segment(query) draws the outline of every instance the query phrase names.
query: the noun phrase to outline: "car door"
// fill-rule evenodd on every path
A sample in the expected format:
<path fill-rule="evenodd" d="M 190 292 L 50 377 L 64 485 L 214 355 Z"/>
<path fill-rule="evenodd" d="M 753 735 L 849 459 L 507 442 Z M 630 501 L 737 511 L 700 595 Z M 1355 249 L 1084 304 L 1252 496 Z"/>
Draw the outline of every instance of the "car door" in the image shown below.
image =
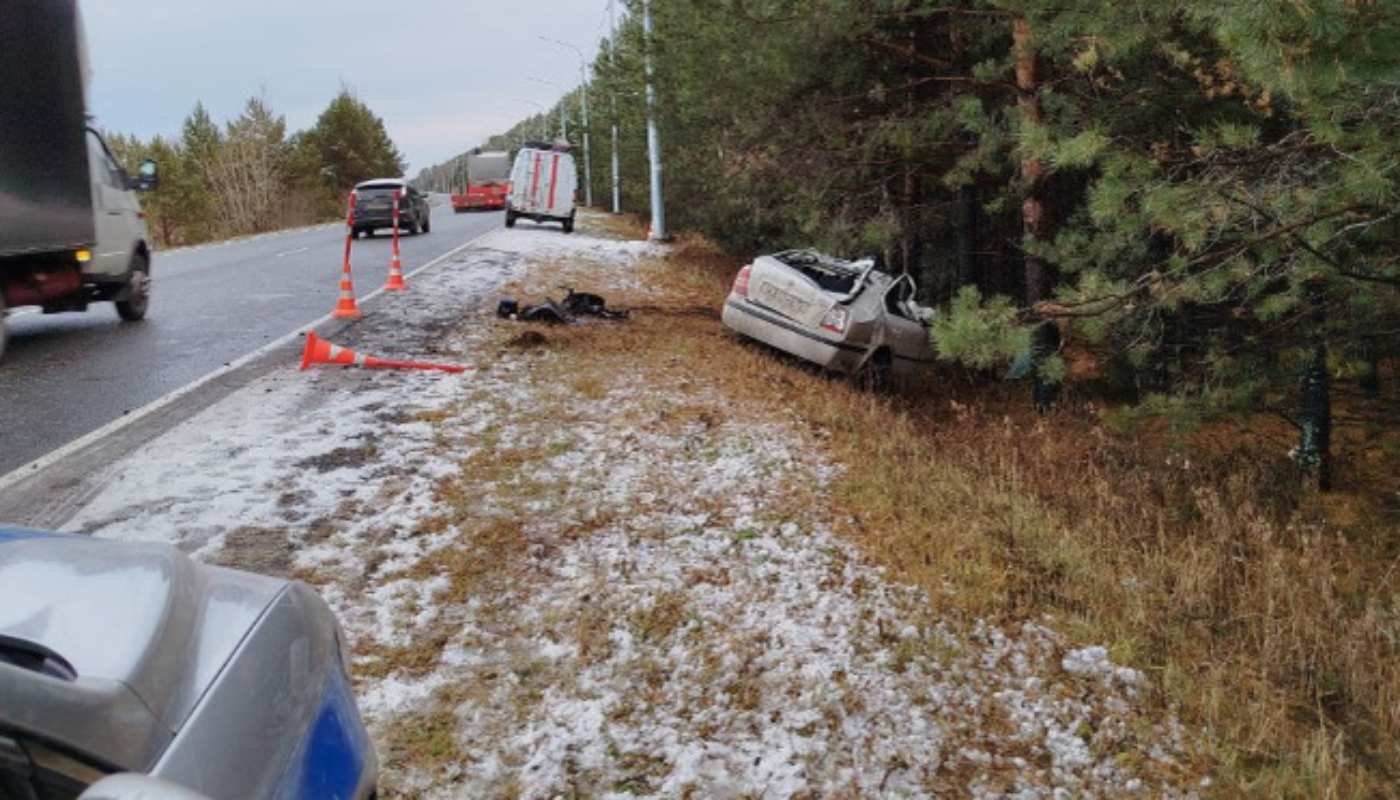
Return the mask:
<path fill-rule="evenodd" d="M 87 136 L 97 243 L 85 272 L 89 277 L 101 281 L 116 281 L 126 274 L 129 268 L 134 244 L 132 231 L 137 221 L 137 211 L 127 189 L 127 176 L 112 158 L 98 135 L 89 129 Z"/>
<path fill-rule="evenodd" d="M 895 357 L 894 364 L 896 371 L 907 373 L 921 364 L 931 363 L 935 356 L 931 346 L 929 332 L 923 324 L 909 315 L 908 302 L 912 300 L 916 290 L 912 280 L 908 275 L 902 275 L 894 281 L 886 292 L 884 302 L 885 339 Z"/>

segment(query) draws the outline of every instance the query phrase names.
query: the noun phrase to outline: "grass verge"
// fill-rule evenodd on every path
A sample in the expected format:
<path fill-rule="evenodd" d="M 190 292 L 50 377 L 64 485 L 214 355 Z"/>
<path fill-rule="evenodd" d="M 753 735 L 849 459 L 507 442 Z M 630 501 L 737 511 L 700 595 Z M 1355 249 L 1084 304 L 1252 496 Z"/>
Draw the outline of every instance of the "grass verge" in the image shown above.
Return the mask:
<path fill-rule="evenodd" d="M 826 441 L 832 459 L 847 468 L 832 490 L 845 533 L 897 576 L 927 589 L 941 614 L 962 613 L 998 620 L 1043 619 L 1084 642 L 1106 642 L 1115 658 L 1152 675 L 1156 702 L 1204 735 L 1201 771 L 1211 771 L 1220 794 L 1277 797 L 1393 797 L 1400 775 L 1400 596 L 1395 579 L 1400 557 L 1400 529 L 1393 511 L 1364 489 L 1325 498 L 1310 494 L 1286 458 L 1262 456 L 1246 437 L 1204 435 L 1184 444 L 1145 432 L 1114 432 L 1100 407 L 1071 401 L 1047 418 L 1029 414 L 1021 394 L 950 372 L 891 396 L 875 396 L 726 334 L 715 318 L 737 264 L 701 241 L 682 239 L 669 257 L 645 263 L 648 290 L 608 300 L 640 309 L 622 336 L 605 326 L 581 326 L 549 334 L 551 346 L 569 351 L 584 376 L 593 364 L 634 364 L 722 389 L 737 415 L 747 408 L 790 415 Z"/>

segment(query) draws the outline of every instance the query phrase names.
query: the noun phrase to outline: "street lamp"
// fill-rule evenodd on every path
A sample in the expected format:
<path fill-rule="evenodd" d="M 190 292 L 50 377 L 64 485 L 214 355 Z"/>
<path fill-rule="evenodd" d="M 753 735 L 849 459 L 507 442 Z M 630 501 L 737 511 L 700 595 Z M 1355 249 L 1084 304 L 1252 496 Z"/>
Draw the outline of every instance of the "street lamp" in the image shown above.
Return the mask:
<path fill-rule="evenodd" d="M 591 188 L 591 155 L 588 108 L 588 88 L 586 60 L 581 50 L 572 44 L 541 35 L 539 38 L 544 41 L 573 50 L 579 58 L 580 88 L 580 99 L 583 130 L 585 185 L 585 205 L 591 208 L 593 204 L 593 200 Z"/>
<path fill-rule="evenodd" d="M 559 104 L 561 132 L 561 137 L 567 140 L 567 127 L 565 107 L 561 96 Z M 567 94 L 567 88 L 556 82 L 536 77 L 530 77 L 529 80 L 538 83 L 554 87 L 562 93 Z"/>

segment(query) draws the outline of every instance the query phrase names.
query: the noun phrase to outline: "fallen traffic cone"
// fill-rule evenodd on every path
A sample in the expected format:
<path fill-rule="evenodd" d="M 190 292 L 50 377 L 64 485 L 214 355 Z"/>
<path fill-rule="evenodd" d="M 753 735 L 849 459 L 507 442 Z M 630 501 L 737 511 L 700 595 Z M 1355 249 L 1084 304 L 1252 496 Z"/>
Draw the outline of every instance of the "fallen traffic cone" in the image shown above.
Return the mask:
<path fill-rule="evenodd" d="M 350 348 L 345 348 L 320 338 L 312 331 L 308 333 L 300 369 L 305 370 L 314 364 L 325 364 L 368 368 L 391 369 L 432 370 L 454 373 L 459 373 L 475 368 L 466 366 L 382 359 L 361 354 Z"/>
<path fill-rule="evenodd" d="M 351 252 L 354 233 L 354 218 L 356 195 L 352 191 L 349 201 L 349 209 L 347 215 L 347 233 L 346 237 L 339 299 L 332 314 L 333 318 L 358 318 L 362 315 L 357 305 L 353 285 L 351 270 Z"/>

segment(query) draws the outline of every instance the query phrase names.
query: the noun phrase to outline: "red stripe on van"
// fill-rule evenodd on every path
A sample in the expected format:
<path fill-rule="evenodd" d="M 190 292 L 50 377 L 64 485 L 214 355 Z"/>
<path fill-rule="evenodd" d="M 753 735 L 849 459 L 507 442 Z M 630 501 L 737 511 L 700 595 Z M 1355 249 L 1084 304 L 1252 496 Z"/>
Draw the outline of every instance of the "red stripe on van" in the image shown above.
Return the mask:
<path fill-rule="evenodd" d="M 534 161 L 534 169 L 532 179 L 530 194 L 530 203 L 532 207 L 538 205 L 538 186 L 540 177 L 541 163 L 541 154 L 537 152 Z"/>
<path fill-rule="evenodd" d="M 548 210 L 553 211 L 555 206 L 557 179 L 560 157 L 556 152 L 553 157 L 550 182 Z"/>

